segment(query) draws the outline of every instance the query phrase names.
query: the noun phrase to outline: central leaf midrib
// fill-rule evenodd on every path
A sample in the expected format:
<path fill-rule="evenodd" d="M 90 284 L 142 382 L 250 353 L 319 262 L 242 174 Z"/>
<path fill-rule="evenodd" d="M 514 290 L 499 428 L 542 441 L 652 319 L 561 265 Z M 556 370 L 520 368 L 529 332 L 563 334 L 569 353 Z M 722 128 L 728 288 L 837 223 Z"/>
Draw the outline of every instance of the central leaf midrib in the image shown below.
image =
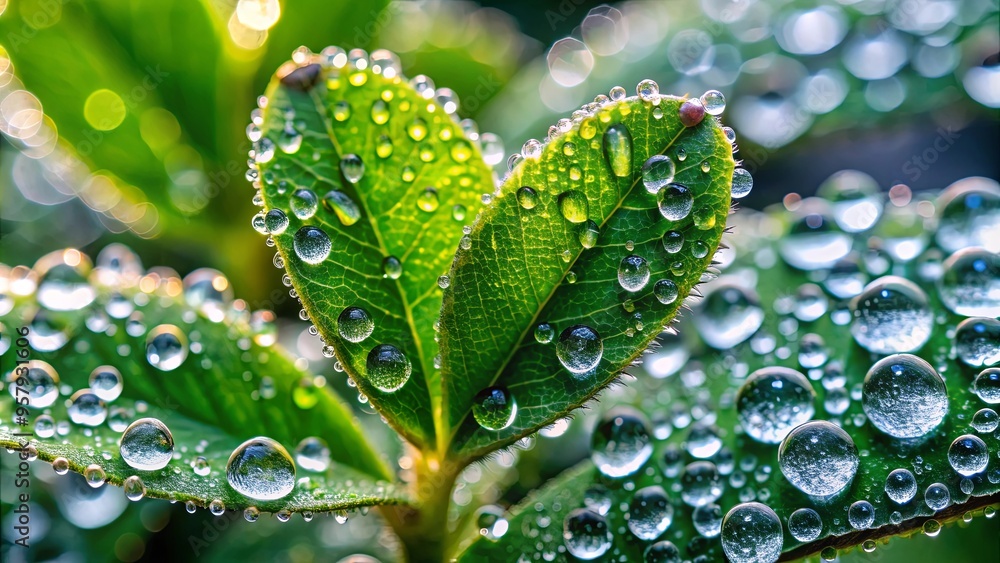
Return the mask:
<path fill-rule="evenodd" d="M 431 411 L 435 434 L 441 437 L 443 430 L 443 417 L 439 415 L 440 406 L 436 405 L 432 391 L 422 342 L 413 317 L 411 307 L 401 283 L 398 278 L 391 281 L 402 303 L 407 324 L 413 339 L 431 407 Z M 338 162 L 343 156 L 343 151 L 334 133 L 333 128 L 325 107 L 315 90 L 310 90 L 310 95 L 318 115 L 320 116 Z M 391 255 L 387 248 L 377 223 L 369 205 L 365 194 L 360 190 L 356 190 L 364 213 L 367 218 L 384 258 Z M 367 127 L 366 145 L 370 145 L 372 141 L 373 127 Z M 432 440 L 437 439 L 431 435 Z"/>
<path fill-rule="evenodd" d="M 487 387 L 493 386 L 519 351 L 526 337 L 531 333 L 541 313 L 562 285 L 566 275 L 570 272 L 579 259 L 585 249 L 581 248 L 570 261 L 559 281 L 554 285 L 544 300 L 539 305 L 504 361 L 495 372 Z M 618 212 L 624 202 L 640 182 L 642 177 L 640 173 L 620 198 L 615 206 L 606 216 L 599 225 L 599 231 Z M 470 409 L 466 409 L 461 418 L 450 430 L 447 443 L 449 447 L 458 431 L 468 416 Z M 680 136 L 687 128 L 682 125 L 675 136 L 671 139 L 663 149 L 655 154 L 661 155 L 666 153 Z M 625 104 L 634 101 L 638 97 L 628 97 L 619 104 Z M 547 145 L 546 150 L 554 142 L 550 141 Z M 579 125 L 574 129 L 579 135 Z M 526 166 L 529 161 L 525 160 L 522 166 Z"/>

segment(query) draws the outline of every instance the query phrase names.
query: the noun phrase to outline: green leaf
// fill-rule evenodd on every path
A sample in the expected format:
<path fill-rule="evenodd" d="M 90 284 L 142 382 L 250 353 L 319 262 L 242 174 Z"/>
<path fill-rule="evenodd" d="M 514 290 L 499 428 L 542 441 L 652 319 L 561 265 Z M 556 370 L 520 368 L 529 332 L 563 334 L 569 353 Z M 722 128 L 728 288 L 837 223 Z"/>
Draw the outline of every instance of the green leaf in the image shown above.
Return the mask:
<path fill-rule="evenodd" d="M 653 453 L 627 477 L 607 477 L 589 460 L 551 482 L 511 510 L 508 534 L 496 543 L 479 540 L 463 555 L 467 561 L 509 560 L 512 554 L 563 551 L 562 524 L 570 511 L 584 507 L 588 489 L 598 486 L 610 506 L 606 518 L 613 537 L 608 553 L 638 561 L 652 541 L 641 541 L 628 530 L 629 508 L 636 491 L 655 484 L 665 490 L 674 513 L 668 529 L 656 539 L 673 542 L 686 559 L 726 560 L 719 536 L 703 537 L 694 526 L 695 508 L 684 502 L 686 465 L 695 462 L 712 462 L 720 473 L 721 497 L 710 502 L 721 517 L 745 501 L 765 503 L 777 514 L 783 529 L 782 558 L 790 560 L 825 552 L 824 559 L 866 543 L 866 550 L 893 536 L 924 532 L 934 536 L 938 524 L 972 515 L 993 514 L 1000 499 L 1000 447 L 995 439 L 996 407 L 976 392 L 975 377 L 998 362 L 1000 347 L 995 318 L 967 318 L 943 303 L 939 269 L 948 251 L 980 253 L 980 266 L 968 261 L 966 273 L 973 284 L 996 283 L 997 254 L 961 247 L 992 243 L 984 226 L 995 211 L 978 201 L 994 201 L 999 193 L 994 182 L 979 178 L 964 179 L 937 197 L 917 194 L 907 207 L 887 209 L 877 224 L 858 234 L 843 233 L 835 222 L 858 226 L 890 203 L 862 188 L 874 181 L 854 171 L 832 178 L 827 192 L 838 205 L 816 199 L 805 200 L 794 213 L 779 209 L 766 215 L 742 209 L 730 219 L 734 235 L 723 240 L 734 248 L 721 258 L 722 277 L 704 285 L 705 298 L 681 324 L 681 335 L 663 335 L 660 348 L 651 351 L 635 383 L 602 401 L 603 416 L 592 428 L 607 421 L 612 408 L 631 408 L 646 421 Z M 927 394 L 916 407 L 896 411 L 896 424 L 880 429 L 872 420 L 881 403 L 864 404 L 872 388 L 863 384 L 873 365 L 888 354 L 868 352 L 852 336 L 850 322 L 861 301 L 847 294 L 844 275 L 856 266 L 855 279 L 880 291 L 879 278 L 887 272 L 909 279 L 926 294 L 934 321 L 929 339 L 921 344 L 911 317 L 899 316 L 885 338 L 915 342 L 915 352 L 945 378 L 948 410 L 941 423 L 915 439 L 894 438 L 888 432 L 910 424 L 927 422 L 933 401 Z M 791 482 L 779 463 L 779 445 L 752 440 L 739 416 L 738 397 L 749 396 L 748 374 L 773 365 L 800 371 L 813 389 L 811 420 L 829 420 L 846 430 L 858 451 L 858 470 L 842 490 L 827 498 L 811 497 Z M 972 434 L 985 442 L 986 465 L 968 476 L 958 472 L 951 458 L 955 440 Z M 880 238 L 926 208 L 936 208 L 946 236 L 935 238 L 933 223 L 906 237 Z M 823 529 L 814 540 L 800 540 L 790 533 L 789 516 L 803 507 L 817 512 Z M 890 472 L 908 470 L 915 479 L 915 496 L 907 502 L 892 501 L 885 489 Z M 864 500 L 875 508 L 871 526 L 855 527 L 848 516 L 851 505 Z M 930 247 L 913 260 L 871 250 L 876 242 L 905 252 L 911 244 Z M 839 247 L 846 255 L 838 268 L 839 278 L 814 265 L 829 258 Z M 837 472 L 825 449 L 814 460 L 824 479 Z M 937 483 L 948 491 L 943 505 L 931 508 L 927 489 Z M 996 308 L 997 301 L 969 291 L 961 298 Z M 921 388 L 915 375 L 908 384 L 897 388 L 896 397 Z M 944 281 L 956 279 L 953 259 L 944 260 Z M 797 424 L 803 422 L 789 408 L 782 412 Z M 826 246 L 823 252 L 806 250 L 815 243 Z M 976 279 L 976 267 L 992 274 Z M 982 328 L 961 335 L 977 322 Z M 816 366 L 818 352 L 827 358 Z M 775 403 L 765 403 L 766 416 Z"/>
<path fill-rule="evenodd" d="M 218 498 L 231 510 L 255 506 L 264 511 L 331 511 L 369 505 L 407 502 L 391 483 L 392 474 L 378 453 L 371 448 L 348 407 L 328 390 L 324 383 L 300 369 L 273 342 L 276 328 L 258 313 L 252 320 L 245 304 L 224 299 L 193 308 L 181 293 L 181 281 L 163 268 L 144 277 L 139 287 L 98 285 L 98 269 L 92 286 L 66 286 L 77 303 L 84 302 L 82 287 L 96 287 L 100 293 L 94 303 L 74 311 L 50 311 L 40 307 L 33 297 L 16 297 L 16 306 L 2 318 L 3 341 L 11 346 L 4 352 L 6 382 L 14 381 L 13 365 L 22 347 L 17 344 L 19 326 L 30 329 L 28 357 L 50 364 L 60 379 L 61 393 L 49 407 L 28 409 L 24 427 L 10 423 L 14 420 L 16 384 L 10 383 L 0 402 L 4 426 L 0 427 L 0 446 L 20 449 L 28 438 L 42 461 L 65 457 L 71 470 L 83 473 L 90 464 L 100 465 L 110 483 L 120 486 L 127 477 L 137 474 L 145 484 L 148 497 L 187 501 L 203 507 Z M 332 463 L 326 471 L 315 472 L 299 467 L 296 476 L 301 481 L 287 498 L 259 502 L 243 496 L 226 483 L 227 458 L 243 441 L 259 436 L 270 437 L 291 453 L 304 438 L 317 437 L 328 443 Z M 117 445 L 125 425 L 145 416 L 160 419 L 173 433 L 175 458 L 163 470 L 134 470 L 123 461 Z M 105 406 L 106 421 L 91 427 L 71 421 L 68 409 L 71 394 L 90 387 L 89 376 L 99 366 L 113 366 L 121 375 L 123 394 Z M 177 336 L 186 355 L 178 367 L 163 371 L 147 360 L 148 337 L 164 328 Z M 17 432 L 31 432 L 42 414 L 69 430 L 48 438 L 19 436 Z M 50 293 L 69 267 L 57 266 L 40 288 Z M 212 471 L 207 477 L 196 474 L 191 464 L 199 456 L 205 457 Z M 43 258 L 31 276 L 39 275 L 61 251 Z M 224 292 L 231 292 L 223 276 L 209 271 L 214 282 Z M 109 318 L 105 310 L 127 311 L 127 318 Z M 77 272 L 87 276 L 89 258 Z M 58 337 L 68 341 L 49 352 Z"/>
<path fill-rule="evenodd" d="M 445 404 L 453 434 L 451 450 L 461 457 L 476 457 L 509 444 L 567 415 L 621 375 L 676 313 L 711 261 L 729 214 L 731 180 L 734 167 L 733 152 L 718 123 L 709 116 L 694 127 L 685 127 L 678 117 L 683 98 L 658 97 L 658 106 L 635 97 L 605 103 L 575 119 L 572 126 L 519 164 L 504 182 L 497 197 L 469 234 L 469 248 L 458 252 L 441 313 L 442 378 L 445 382 Z M 676 168 L 672 181 L 683 185 L 693 198 L 685 211 L 668 220 L 657 205 L 661 196 L 645 188 L 641 168 L 654 155 L 665 155 Z M 511 423 L 496 432 L 480 425 L 470 414 L 479 392 L 494 387 L 506 389 L 518 407 Z M 597 363 L 572 372 L 560 362 L 556 351 L 573 326 L 596 332 L 604 350 Z M 620 283 L 619 273 L 629 259 L 641 262 L 640 270 L 648 268 L 648 281 Z M 685 252 L 669 253 L 662 239 L 668 231 L 680 232 L 685 240 Z M 550 342 L 539 341 L 534 333 L 541 322 L 555 330 Z M 672 299 L 655 297 L 654 288 L 671 287 Z"/>
<path fill-rule="evenodd" d="M 442 299 L 436 280 L 448 270 L 464 226 L 470 224 L 481 207 L 480 194 L 492 189 L 491 173 L 461 125 L 431 96 L 434 86 L 417 91 L 399 75 L 398 63 L 374 56 L 369 68 L 358 68 L 341 53 L 328 67 L 311 60 L 304 66 L 286 65 L 269 87 L 257 151 L 265 207 L 274 220 L 288 219 L 287 226 L 270 230 L 303 307 L 362 392 L 397 431 L 416 446 L 432 450 L 442 434 L 439 373 L 434 364 L 437 351 L 434 326 Z M 304 199 L 316 202 L 316 211 L 294 211 Z M 262 144 L 274 146 L 273 158 L 261 158 Z"/>

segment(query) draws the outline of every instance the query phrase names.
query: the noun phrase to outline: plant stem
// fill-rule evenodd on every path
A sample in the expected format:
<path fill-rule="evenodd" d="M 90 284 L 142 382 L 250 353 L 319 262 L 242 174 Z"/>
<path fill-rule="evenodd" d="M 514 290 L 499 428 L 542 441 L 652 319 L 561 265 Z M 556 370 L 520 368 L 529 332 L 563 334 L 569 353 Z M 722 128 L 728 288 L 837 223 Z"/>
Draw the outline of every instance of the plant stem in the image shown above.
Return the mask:
<path fill-rule="evenodd" d="M 452 489 L 461 468 L 448 463 L 440 463 L 437 459 L 425 457 L 414 451 L 414 469 L 413 495 L 416 502 L 414 506 L 392 506 L 383 508 L 383 514 L 394 529 L 402 544 L 405 558 L 410 563 L 440 563 L 449 560 L 450 541 L 448 515 Z"/>

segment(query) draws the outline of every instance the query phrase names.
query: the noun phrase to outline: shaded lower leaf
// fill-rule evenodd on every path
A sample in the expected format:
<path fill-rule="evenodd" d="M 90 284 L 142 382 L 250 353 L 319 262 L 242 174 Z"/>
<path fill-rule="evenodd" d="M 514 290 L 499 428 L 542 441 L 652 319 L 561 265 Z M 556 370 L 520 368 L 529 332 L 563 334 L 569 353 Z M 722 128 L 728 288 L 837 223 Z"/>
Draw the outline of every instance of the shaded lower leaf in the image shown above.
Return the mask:
<path fill-rule="evenodd" d="M 397 503 L 402 497 L 384 482 L 394 477 L 360 431 L 349 409 L 317 379 L 300 369 L 274 344 L 277 329 L 267 312 L 251 313 L 241 301 L 234 302 L 227 278 L 212 270 L 195 271 L 182 282 L 170 269 L 155 268 L 145 273 L 128 249 L 112 246 L 98 258 L 98 268 L 90 271 L 90 259 L 75 250 L 59 251 L 41 258 L 33 269 L 2 267 L 4 284 L 13 295 L 12 308 L 2 319 L 6 390 L 0 402 L 4 423 L 0 440 L 6 448 L 21 448 L 25 439 L 16 432 L 34 432 L 29 439 L 43 461 L 64 457 L 73 471 L 83 471 L 91 463 L 99 464 L 111 483 L 118 484 L 133 474 L 141 477 L 151 497 L 190 500 L 201 506 L 220 498 L 230 509 L 255 505 L 264 510 L 331 510 L 366 504 Z M 305 478 L 289 496 L 264 502 L 248 499 L 226 484 L 226 462 L 239 444 L 257 436 L 269 437 L 291 452 L 306 438 L 319 438 L 329 447 L 310 463 L 300 464 L 295 477 Z M 162 469 L 147 471 L 128 467 L 120 456 L 118 443 L 127 424 L 146 416 L 160 419 L 173 435 L 173 459 Z M 36 384 L 20 385 L 13 361 L 25 352 L 32 361 L 27 367 L 45 370 L 45 376 L 31 379 Z M 198 457 L 204 457 L 211 474 L 199 476 L 192 468 Z M 11 397 L 27 398 L 29 407 L 17 407 Z M 95 378 L 94 372 L 116 374 L 109 379 Z"/>

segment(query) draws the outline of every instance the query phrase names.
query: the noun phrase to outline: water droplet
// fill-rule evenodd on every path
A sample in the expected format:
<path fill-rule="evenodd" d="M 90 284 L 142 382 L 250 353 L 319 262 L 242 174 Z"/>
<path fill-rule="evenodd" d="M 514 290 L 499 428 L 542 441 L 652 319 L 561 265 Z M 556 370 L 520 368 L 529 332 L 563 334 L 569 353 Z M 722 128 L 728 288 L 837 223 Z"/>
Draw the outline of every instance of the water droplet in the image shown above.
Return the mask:
<path fill-rule="evenodd" d="M 208 268 L 199 268 L 183 278 L 184 298 L 188 305 L 213 322 L 222 322 L 233 299 L 233 291 L 229 280 L 219 271 Z"/>
<path fill-rule="evenodd" d="M 692 522 L 697 532 L 707 538 L 712 538 L 720 535 L 723 516 L 720 505 L 713 503 L 701 506 L 695 508 L 692 513 Z"/>
<path fill-rule="evenodd" d="M 407 133 L 413 141 L 421 141 L 428 135 L 428 127 L 426 122 L 420 117 L 417 117 L 406 126 Z"/>
<path fill-rule="evenodd" d="M 645 563 L 682 563 L 683 559 L 679 550 L 673 543 L 667 540 L 661 540 L 647 547 L 644 553 L 643 558 Z"/>
<path fill-rule="evenodd" d="M 510 426 L 513 422 L 517 412 L 517 407 L 515 399 L 505 387 L 490 387 L 481 391 L 475 396 L 472 409 L 474 418 L 479 425 L 488 430 L 497 431 L 502 430 Z"/>
<path fill-rule="evenodd" d="M 154 418 L 141 418 L 129 425 L 122 435 L 120 442 L 120 452 L 123 460 L 132 468 L 147 471 L 159 470 L 166 466 L 171 459 L 174 447 L 174 441 L 171 433 L 167 426 L 159 420 Z"/>
<path fill-rule="evenodd" d="M 974 391 L 983 401 L 992 404 L 1000 403 L 1000 368 L 987 368 L 977 375 L 973 385 Z"/>
<path fill-rule="evenodd" d="M 134 475 L 125 479 L 123 485 L 124 493 L 127 499 L 134 502 L 140 500 L 146 496 L 146 488 L 144 483 L 140 477 Z"/>
<path fill-rule="evenodd" d="M 450 277 L 447 275 L 443 275 L 438 277 L 437 284 L 440 289 L 446 289 L 450 287 L 451 281 Z"/>
<path fill-rule="evenodd" d="M 677 286 L 672 280 L 665 279 L 661 279 L 654 284 L 653 291 L 654 295 L 659 302 L 663 304 L 671 304 L 677 300 L 679 293 Z"/>
<path fill-rule="evenodd" d="M 317 197 L 313 191 L 306 189 L 301 189 L 295 191 L 291 196 L 289 201 L 290 207 L 294 215 L 300 219 L 305 220 L 309 219 L 316 213 L 318 205 Z"/>
<path fill-rule="evenodd" d="M 617 274 L 619 283 L 623 289 L 629 292 L 637 292 L 643 289 L 646 285 L 650 277 L 650 271 L 648 263 L 644 258 L 634 255 L 630 255 L 623 259 L 619 266 Z"/>
<path fill-rule="evenodd" d="M 654 80 L 648 79 L 643 79 L 637 85 L 636 90 L 637 94 L 643 101 L 648 102 L 658 103 L 659 99 L 659 89 L 658 85 Z"/>
<path fill-rule="evenodd" d="M 408 380 L 412 371 L 412 364 L 402 351 L 393 345 L 381 344 L 372 348 L 367 357 L 366 364 L 369 382 L 383 392 L 393 392 L 401 388 Z"/>
<path fill-rule="evenodd" d="M 84 476 L 88 485 L 93 488 L 99 488 L 104 485 L 106 477 L 106 473 L 100 465 L 95 464 L 91 464 L 84 470 Z"/>
<path fill-rule="evenodd" d="M 851 526 L 856 529 L 861 530 L 870 528 L 874 522 L 875 518 L 875 509 L 872 504 L 864 500 L 860 500 L 851 504 L 848 510 L 848 519 Z"/>
<path fill-rule="evenodd" d="M 361 217 L 361 211 L 358 205 L 346 194 L 337 190 L 331 190 L 324 195 L 322 202 L 325 209 L 334 213 L 342 224 L 346 226 L 350 226 L 356 223 Z"/>
<path fill-rule="evenodd" d="M 26 390 L 28 402 L 27 406 L 40 409 L 51 406 L 59 396 L 60 377 L 51 365 L 41 360 L 31 360 L 23 366 L 27 368 L 19 375 L 13 370 L 8 374 L 9 392 L 15 400 L 23 399 Z M 25 381 L 18 385 L 19 377 L 24 379 Z"/>
<path fill-rule="evenodd" d="M 593 220 L 588 220 L 582 224 L 578 232 L 578 238 L 580 243 L 583 248 L 588 249 L 593 248 L 597 243 L 600 234 L 598 225 Z"/>
<path fill-rule="evenodd" d="M 951 255 L 944 263 L 944 274 L 938 279 L 937 286 L 941 299 L 950 310 L 958 314 L 966 316 L 1000 317 L 1000 255 L 980 248 L 966 248 Z"/>
<path fill-rule="evenodd" d="M 916 438 L 928 434 L 943 421 L 948 411 L 948 398 L 944 380 L 929 363 L 916 356 L 905 354 L 899 354 L 886 357 L 874 364 L 865 377 L 862 390 L 862 398 L 864 410 L 870 422 L 881 431 L 896 438 Z"/>
<path fill-rule="evenodd" d="M 584 493 L 584 505 L 589 509 L 601 515 L 606 515 L 611 507 L 612 501 L 610 494 L 607 488 L 600 484 L 596 484 L 589 487 Z"/>
<path fill-rule="evenodd" d="M 209 511 L 212 515 L 217 517 L 222 516 L 225 512 L 226 508 L 223 501 L 219 499 L 215 499 L 210 502 L 208 507 Z"/>
<path fill-rule="evenodd" d="M 534 334 L 536 341 L 542 344 L 548 344 L 555 338 L 555 329 L 547 323 L 539 323 L 535 329 Z"/>
<path fill-rule="evenodd" d="M 627 177 L 631 175 L 632 167 L 632 137 L 630 131 L 622 124 L 615 124 L 606 130 L 603 137 L 603 148 L 605 156 L 613 174 L 618 177 Z"/>
<path fill-rule="evenodd" d="M 774 511 L 766 505 L 754 502 L 750 502 L 737 505 L 727 513 L 723 521 L 721 535 L 721 542 L 726 555 L 732 563 L 774 563 L 780 557 L 783 546 L 783 535 L 781 523 Z"/>
<path fill-rule="evenodd" d="M 689 464 L 685 467 L 680 477 L 681 495 L 683 502 L 691 506 L 703 506 L 716 501 L 721 495 L 723 491 L 722 479 L 715 464 L 707 461 L 697 461 Z"/>
<path fill-rule="evenodd" d="M 852 246 L 852 238 L 838 228 L 835 222 L 822 212 L 804 213 L 794 221 L 788 233 L 779 243 L 779 252 L 786 263 L 795 268 L 808 271 L 829 268 L 848 255 Z"/>
<path fill-rule="evenodd" d="M 177 326 L 164 324 L 156 327 L 147 333 L 146 344 L 146 358 L 150 365 L 162 371 L 171 371 L 182 365 L 188 354 L 188 341 L 184 333 Z"/>
<path fill-rule="evenodd" d="M 198 456 L 192 463 L 192 468 L 194 473 L 199 476 L 208 476 L 211 472 L 211 467 L 207 459 L 202 456 Z"/>
<path fill-rule="evenodd" d="M 805 543 L 813 541 L 818 538 L 822 531 L 822 520 L 819 514 L 814 510 L 810 508 L 801 508 L 794 511 L 788 518 L 788 527 L 791 534 L 796 540 Z"/>
<path fill-rule="evenodd" d="M 663 245 L 666 251 L 671 254 L 675 254 L 682 249 L 684 241 L 684 236 L 682 232 L 670 230 L 665 233 L 662 238 Z"/>
<path fill-rule="evenodd" d="M 480 508 L 476 514 L 476 526 L 481 536 L 490 541 L 496 542 L 508 532 L 509 524 L 504 515 L 503 509 L 498 506 L 492 505 L 487 505 Z"/>
<path fill-rule="evenodd" d="M 708 90 L 699 98 L 707 114 L 714 116 L 722 115 L 726 107 L 726 101 L 724 95 L 717 90 Z"/>
<path fill-rule="evenodd" d="M 303 138 L 301 134 L 295 129 L 290 121 L 285 127 L 277 142 L 278 149 L 287 154 L 293 154 L 297 153 L 301 146 Z"/>
<path fill-rule="evenodd" d="M 361 158 L 355 154 L 347 154 L 340 159 L 340 169 L 343 175 L 348 182 L 355 184 L 363 177 L 365 170 L 365 165 Z"/>
<path fill-rule="evenodd" d="M 742 168 L 736 168 L 733 173 L 731 193 L 732 198 L 737 199 L 743 198 L 751 192 L 753 185 L 753 178 L 750 172 Z"/>
<path fill-rule="evenodd" d="M 673 221 L 680 221 L 688 217 L 692 209 L 694 200 L 693 195 L 687 186 L 676 183 L 671 183 L 661 189 L 657 194 L 658 206 L 661 214 L 667 219 Z"/>
<path fill-rule="evenodd" d="M 900 468 L 892 471 L 887 477 L 884 489 L 888 497 L 894 502 L 898 504 L 905 504 L 911 501 L 915 496 L 917 492 L 917 482 L 913 473 L 906 469 Z"/>
<path fill-rule="evenodd" d="M 264 217 L 264 226 L 268 233 L 274 235 L 281 235 L 287 228 L 289 221 L 284 212 L 279 209 L 271 209 Z"/>
<path fill-rule="evenodd" d="M 38 260 L 33 269 L 39 278 L 35 297 L 41 306 L 54 311 L 68 311 L 81 309 L 93 302 L 97 295 L 96 289 L 88 281 L 87 277 L 91 272 L 92 265 L 89 258 L 76 249 L 67 249 L 49 253 Z"/>
<path fill-rule="evenodd" d="M 575 375 L 585 374 L 595 368 L 600 361 L 603 353 L 603 341 L 595 330 L 585 325 L 575 325 L 566 329 L 560 334 L 556 349 L 556 354 L 562 366 Z"/>
<path fill-rule="evenodd" d="M 925 490 L 924 499 L 927 506 L 933 510 L 938 511 L 944 509 L 949 505 L 951 500 L 949 490 L 946 485 L 939 483 L 933 483 Z"/>
<path fill-rule="evenodd" d="M 517 190 L 516 197 L 519 204 L 522 208 L 530 210 L 536 206 L 538 202 L 537 192 L 529 186 L 523 186 Z"/>
<path fill-rule="evenodd" d="M 616 478 L 627 476 L 639 470 L 651 456 L 653 450 L 648 422 L 642 414 L 629 407 L 616 407 L 606 413 L 594 429 L 591 442 L 591 457 L 600 472 L 607 477 Z"/>
<path fill-rule="evenodd" d="M 934 238 L 939 246 L 947 252 L 954 252 L 967 247 L 981 247 L 993 252 L 1000 252 L 1000 188 L 995 180 L 979 177 L 970 177 L 956 182 L 946 188 L 940 196 L 936 206 L 938 210 L 938 227 Z"/>
<path fill-rule="evenodd" d="M 647 192 L 655 194 L 662 188 L 673 181 L 676 167 L 672 159 L 664 155 L 655 155 L 646 160 L 642 168 L 642 178 L 643 184 Z"/>
<path fill-rule="evenodd" d="M 859 463 L 858 450 L 850 436 L 841 428 L 827 421 L 811 421 L 794 428 L 784 439 L 779 448 L 778 459 L 781 472 L 792 485 L 809 495 L 816 496 L 827 496 L 835 494 L 848 486 L 855 476 Z"/>
<path fill-rule="evenodd" d="M 781 442 L 793 428 L 811 419 L 814 414 L 814 405 L 815 393 L 808 379 L 800 372 L 787 368 L 774 366 L 760 369 L 752 373 L 738 390 L 736 397 L 736 404 L 739 420 L 745 432 L 752 438 L 760 442 L 775 444 Z"/>
<path fill-rule="evenodd" d="M 971 426 L 978 432 L 982 434 L 989 434 L 995 431 L 1000 423 L 1000 417 L 995 410 L 988 408 L 982 408 L 973 415 Z"/>
<path fill-rule="evenodd" d="M 632 534 L 641 540 L 648 541 L 657 539 L 672 523 L 674 510 L 664 489 L 656 484 L 638 490 L 634 494 L 629 506 L 627 525 Z"/>
<path fill-rule="evenodd" d="M 764 312 L 756 295 L 749 290 L 733 283 L 717 283 L 714 288 L 708 293 L 699 305 L 699 313 L 693 317 L 695 327 L 704 341 L 713 348 L 721 350 L 728 350 L 750 338 L 762 325 L 764 318 Z"/>
<path fill-rule="evenodd" d="M 334 119 L 339 122 L 343 122 L 349 119 L 352 113 L 352 109 L 349 103 L 345 100 L 340 100 L 334 104 L 333 113 Z"/>
<path fill-rule="evenodd" d="M 338 317 L 338 331 L 341 337 L 350 342 L 356 343 L 361 342 L 370 336 L 374 329 L 374 322 L 366 311 L 359 307 L 346 307 Z"/>
<path fill-rule="evenodd" d="M 227 481 L 236 491 L 251 499 L 260 500 L 276 500 L 287 496 L 295 486 L 295 466 L 291 457 L 282 445 L 268 437 L 257 437 L 246 441 L 236 448 L 230 456 L 226 467 Z"/>
<path fill-rule="evenodd" d="M 317 264 L 321 263 L 328 257 L 332 247 L 332 243 L 326 233 L 317 227 L 309 226 L 303 226 L 295 233 L 293 241 L 293 247 L 297 256 L 303 261 L 309 264 Z"/>
<path fill-rule="evenodd" d="M 709 249 L 708 245 L 704 241 L 698 240 L 694 240 L 691 245 L 691 255 L 697 259 L 702 259 L 706 257 L 709 253 Z"/>
<path fill-rule="evenodd" d="M 330 465 L 331 461 L 330 449 L 322 439 L 315 437 L 307 437 L 300 442 L 295 450 L 295 461 L 298 467 L 307 471 L 320 472 L 325 472 Z"/>
<path fill-rule="evenodd" d="M 995 319 L 982 317 L 966 319 L 957 326 L 954 337 L 956 351 L 959 359 L 968 365 L 975 367 L 983 367 L 1000 363 L 1000 321 Z"/>
<path fill-rule="evenodd" d="M 417 205 L 420 210 L 427 212 L 433 212 L 439 207 L 439 200 L 437 191 L 433 188 L 428 187 L 419 194 L 417 198 Z"/>
<path fill-rule="evenodd" d="M 559 195 L 558 200 L 559 209 L 564 218 L 572 223 L 582 223 L 587 220 L 589 209 L 587 197 L 582 192 L 575 190 L 569 190 Z"/>
<path fill-rule="evenodd" d="M 376 124 L 384 124 L 390 119 L 390 114 L 388 106 L 383 99 L 378 99 L 373 103 L 370 114 L 372 121 Z"/>
<path fill-rule="evenodd" d="M 948 452 L 948 460 L 952 468 L 961 475 L 968 477 L 982 472 L 986 469 L 989 459 L 989 449 L 983 440 L 973 435 L 964 435 L 955 439 L 950 446 Z"/>
<path fill-rule="evenodd" d="M 257 521 L 259 517 L 260 513 L 259 509 L 251 506 L 245 509 L 243 514 L 246 521 L 252 523 Z"/>
<path fill-rule="evenodd" d="M 858 344 L 874 353 L 885 354 L 915 351 L 922 347 L 930 337 L 933 327 L 933 315 L 928 304 L 927 296 L 920 288 L 908 280 L 893 276 L 885 276 L 870 283 L 861 294 L 851 302 L 854 319 L 850 330 Z"/>
<path fill-rule="evenodd" d="M 612 538 L 607 522 L 604 517 L 590 510 L 581 508 L 571 511 L 566 517 L 563 524 L 563 541 L 570 554 L 582 560 L 593 560 L 603 555 L 611 548 Z"/>

